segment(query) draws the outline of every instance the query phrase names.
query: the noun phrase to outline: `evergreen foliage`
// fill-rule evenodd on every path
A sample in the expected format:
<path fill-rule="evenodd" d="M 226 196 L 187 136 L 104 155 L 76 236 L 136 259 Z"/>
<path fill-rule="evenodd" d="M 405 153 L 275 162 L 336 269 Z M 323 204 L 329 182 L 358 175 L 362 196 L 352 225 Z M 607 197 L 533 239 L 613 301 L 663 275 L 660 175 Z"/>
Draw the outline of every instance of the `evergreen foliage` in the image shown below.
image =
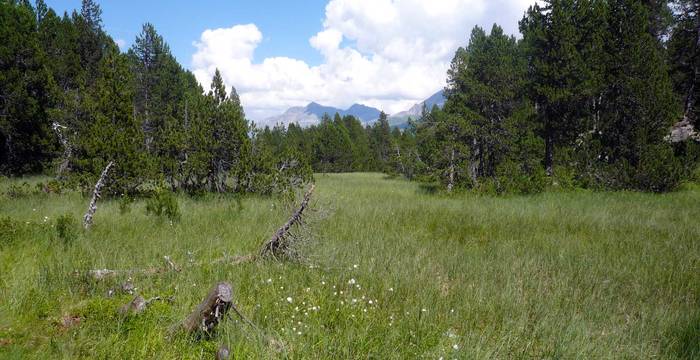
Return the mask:
<path fill-rule="evenodd" d="M 543 0 L 530 7 L 520 22 L 521 40 L 507 34 L 496 24 L 488 32 L 475 26 L 467 44 L 456 51 L 447 75 L 445 108 L 425 108 L 404 130 L 392 128 L 384 111 L 374 123 L 363 123 L 353 117 L 326 113 L 319 124 L 305 128 L 298 125 L 257 127 L 246 119 L 236 88 L 227 89 L 223 75 L 217 70 L 207 91 L 176 61 L 167 44 L 152 24 L 146 23 L 125 55 L 102 29 L 102 11 L 96 0 L 83 0 L 79 11 L 59 16 L 41 0 L 33 6 L 27 1 L 0 0 L 0 174 L 9 175 L 57 171 L 57 179 L 89 187 L 110 160 L 117 165 L 105 188 L 108 195 L 137 196 L 159 183 L 171 190 L 191 193 L 222 192 L 288 193 L 291 188 L 311 179 L 312 172 L 378 171 L 442 185 L 446 190 L 467 189 L 490 193 L 533 193 L 550 186 L 579 186 L 599 189 L 672 190 L 692 172 L 700 152 L 691 139 L 683 143 L 670 143 L 668 134 L 673 123 L 697 125 L 700 31 L 697 0 Z"/>

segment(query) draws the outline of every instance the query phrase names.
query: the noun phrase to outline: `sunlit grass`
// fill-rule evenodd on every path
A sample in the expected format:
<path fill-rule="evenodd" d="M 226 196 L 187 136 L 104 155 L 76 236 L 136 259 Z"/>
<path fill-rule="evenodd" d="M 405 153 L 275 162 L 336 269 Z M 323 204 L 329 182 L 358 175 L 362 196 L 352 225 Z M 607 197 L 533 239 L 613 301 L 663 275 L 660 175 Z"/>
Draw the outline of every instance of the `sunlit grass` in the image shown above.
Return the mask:
<path fill-rule="evenodd" d="M 20 240 L 0 246 L 0 358 L 211 358 L 219 345 L 226 344 L 238 358 L 633 358 L 691 358 L 700 356 L 700 210 L 700 191 L 695 185 L 666 195 L 627 193 L 555 192 L 527 197 L 490 198 L 465 194 L 451 197 L 425 193 L 416 183 L 386 179 L 380 174 L 316 175 L 318 185 L 308 222 L 313 237 L 306 248 L 308 260 L 302 263 L 255 262 L 236 265 L 207 264 L 223 255 L 250 254 L 286 220 L 291 209 L 279 199 L 252 197 L 239 200 L 231 197 L 179 198 L 182 219 L 176 223 L 146 215 L 143 202 L 134 203 L 129 213 L 120 214 L 118 201 L 100 203 L 92 229 L 65 245 L 51 227 L 58 216 L 69 213 L 79 220 L 88 202 L 78 194 L 40 195 L 0 200 L 0 216 L 8 216 L 28 227 Z M 226 320 L 214 338 L 196 341 L 180 334 L 171 335 L 169 329 L 192 310 L 216 281 L 231 281 L 238 306 L 260 328 L 259 332 L 235 320 Z M 155 276 L 134 275 L 133 282 L 144 297 L 173 297 L 173 303 L 157 302 L 142 314 L 124 318 L 116 310 L 133 296 L 105 297 L 106 291 L 126 280 L 126 276 L 96 283 L 74 274 L 89 269 L 134 269 L 163 266 L 164 254 L 186 269 Z"/>

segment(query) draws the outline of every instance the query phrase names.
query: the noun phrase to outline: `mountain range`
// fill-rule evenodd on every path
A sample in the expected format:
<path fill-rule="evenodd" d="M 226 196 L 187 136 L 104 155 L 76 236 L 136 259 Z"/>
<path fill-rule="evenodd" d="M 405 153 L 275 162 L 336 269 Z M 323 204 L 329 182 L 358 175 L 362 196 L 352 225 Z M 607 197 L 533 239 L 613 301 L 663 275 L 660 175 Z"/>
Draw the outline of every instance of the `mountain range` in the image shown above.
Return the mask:
<path fill-rule="evenodd" d="M 337 113 L 341 116 L 351 115 L 357 118 L 364 124 L 370 124 L 377 120 L 381 112 L 379 109 L 360 104 L 354 104 L 347 109 L 341 109 L 329 106 L 322 105 L 315 102 L 312 102 L 304 107 L 291 107 L 282 114 L 265 119 L 262 123 L 268 125 L 282 124 L 287 125 L 291 123 L 296 123 L 303 127 L 314 125 L 319 123 L 325 113 L 332 117 Z M 390 125 L 398 127 L 405 127 L 409 117 L 414 118 L 419 117 L 424 103 L 429 109 L 434 105 L 441 107 L 444 105 L 445 99 L 442 89 L 424 101 L 416 104 L 408 110 L 389 116 L 389 121 Z"/>

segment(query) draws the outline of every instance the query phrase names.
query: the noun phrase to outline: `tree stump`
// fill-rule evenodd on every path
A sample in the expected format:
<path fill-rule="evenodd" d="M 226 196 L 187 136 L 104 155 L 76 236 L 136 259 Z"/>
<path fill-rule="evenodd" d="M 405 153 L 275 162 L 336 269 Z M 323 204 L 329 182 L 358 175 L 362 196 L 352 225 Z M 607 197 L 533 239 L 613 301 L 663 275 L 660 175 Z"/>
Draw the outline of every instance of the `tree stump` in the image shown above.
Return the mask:
<path fill-rule="evenodd" d="M 220 282 L 211 289 L 206 297 L 185 320 L 182 326 L 189 333 L 201 332 L 208 334 L 212 332 L 218 324 L 226 315 L 232 306 L 233 302 L 233 290 L 231 285 L 226 282 Z"/>

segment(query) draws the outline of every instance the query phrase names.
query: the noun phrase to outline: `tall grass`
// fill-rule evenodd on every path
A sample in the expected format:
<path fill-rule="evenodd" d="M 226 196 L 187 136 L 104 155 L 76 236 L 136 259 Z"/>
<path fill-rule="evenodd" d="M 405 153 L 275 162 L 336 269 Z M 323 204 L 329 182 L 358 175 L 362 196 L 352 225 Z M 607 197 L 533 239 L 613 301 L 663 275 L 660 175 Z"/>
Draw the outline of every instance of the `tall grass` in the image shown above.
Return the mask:
<path fill-rule="evenodd" d="M 275 198 L 179 197 L 180 222 L 146 215 L 144 202 L 137 201 L 123 215 L 117 200 L 100 203 L 92 228 L 69 243 L 61 242 L 55 230 L 55 218 L 69 214 L 79 220 L 88 202 L 78 194 L 38 195 L 0 200 L 0 217 L 9 216 L 21 229 L 14 233 L 17 239 L 0 244 L 0 358 L 211 358 L 219 345 L 226 344 L 238 358 L 700 358 L 700 228 L 697 217 L 700 212 L 700 189 L 693 186 L 672 194 L 554 192 L 528 197 L 493 198 L 465 194 L 449 197 L 427 193 L 416 184 L 372 174 L 317 175 L 317 188 L 308 223 L 312 236 L 305 248 L 308 260 L 302 263 L 261 261 L 237 265 L 215 265 L 208 262 L 221 256 L 252 253 L 292 212 L 285 202 Z M 233 283 L 235 303 L 261 328 L 259 332 L 232 318 L 224 322 L 213 338 L 196 340 L 168 330 L 190 312 L 215 282 L 224 280 Z M 156 276 L 134 275 L 132 281 L 144 297 L 172 297 L 173 301 L 156 303 L 140 315 L 121 317 L 116 310 L 131 299 L 131 295 L 104 296 L 108 290 L 127 280 L 126 275 L 100 282 L 78 275 L 88 269 L 135 269 L 161 266 L 165 254 L 179 264 L 205 263 Z"/>

